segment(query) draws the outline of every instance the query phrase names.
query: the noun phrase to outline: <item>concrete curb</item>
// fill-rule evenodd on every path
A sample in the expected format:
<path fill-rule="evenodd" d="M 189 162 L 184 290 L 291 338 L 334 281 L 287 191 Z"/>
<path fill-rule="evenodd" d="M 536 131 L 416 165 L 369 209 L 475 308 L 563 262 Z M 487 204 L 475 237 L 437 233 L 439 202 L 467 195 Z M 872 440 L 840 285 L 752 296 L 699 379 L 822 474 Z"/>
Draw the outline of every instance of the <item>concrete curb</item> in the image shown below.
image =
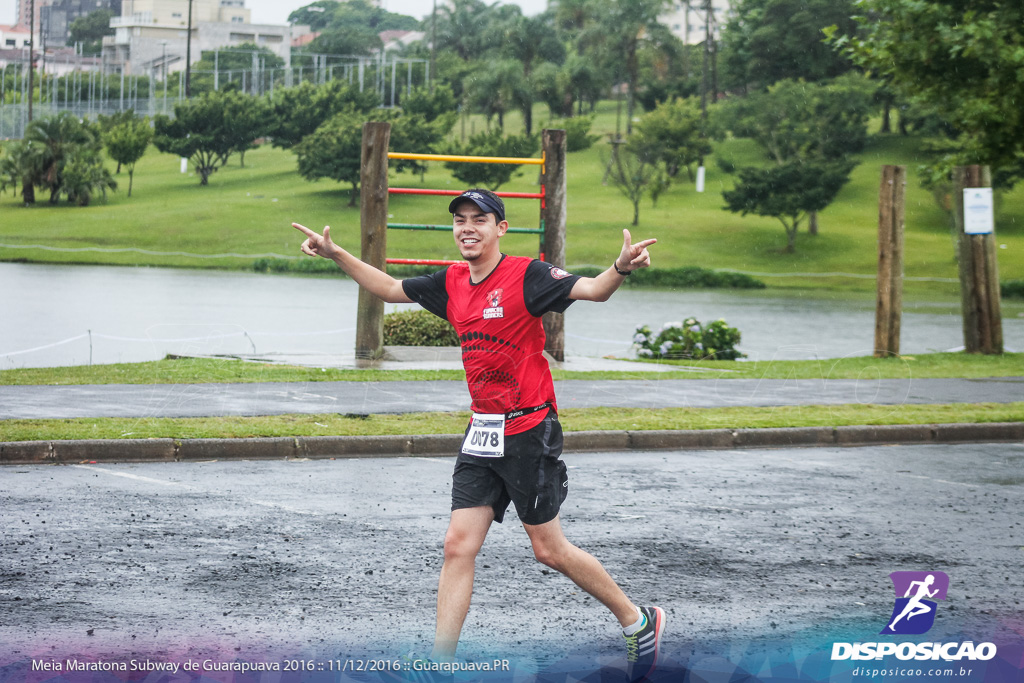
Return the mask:
<path fill-rule="evenodd" d="M 191 461 L 240 459 L 341 458 L 430 456 L 451 456 L 457 452 L 463 435 L 392 436 L 347 436 L 216 439 L 133 439 L 0 442 L 0 465 Z M 564 451 L 569 452 L 648 450 L 696 450 L 880 445 L 885 444 L 944 444 L 1024 441 L 1024 422 L 1003 423 L 814 427 L 728 430 L 724 429 L 684 431 L 585 431 L 565 433 Z"/>

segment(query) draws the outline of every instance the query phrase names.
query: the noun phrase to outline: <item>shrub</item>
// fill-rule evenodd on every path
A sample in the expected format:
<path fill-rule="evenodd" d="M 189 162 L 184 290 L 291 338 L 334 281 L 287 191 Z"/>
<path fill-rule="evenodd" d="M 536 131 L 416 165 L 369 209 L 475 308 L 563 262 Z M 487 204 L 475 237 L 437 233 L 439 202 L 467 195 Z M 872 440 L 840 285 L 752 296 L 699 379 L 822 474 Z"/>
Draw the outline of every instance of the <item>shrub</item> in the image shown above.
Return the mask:
<path fill-rule="evenodd" d="M 722 318 L 705 326 L 692 317 L 682 322 L 669 322 L 655 335 L 647 325 L 638 327 L 633 339 L 633 345 L 637 350 L 638 357 L 652 359 L 733 360 L 746 356 L 735 348 L 740 341 L 741 335 L 738 329 L 730 327 Z"/>
<path fill-rule="evenodd" d="M 454 329 L 448 322 L 425 310 L 411 310 L 392 313 L 384 316 L 384 345 L 395 346 L 459 346 L 459 341 Z"/>
<path fill-rule="evenodd" d="M 596 141 L 600 140 L 601 136 L 590 132 L 595 116 L 578 116 L 571 118 L 555 120 L 548 123 L 547 128 L 552 129 L 564 129 L 566 133 L 566 152 L 574 152 L 589 149 Z"/>
<path fill-rule="evenodd" d="M 1024 299 L 1024 280 L 1009 280 L 1007 281 L 1003 281 L 1000 286 L 1001 290 L 1001 296 L 1007 298 L 1020 298 Z"/>
<path fill-rule="evenodd" d="M 725 288 L 748 289 L 766 289 L 765 283 L 748 275 L 727 271 L 720 271 L 694 266 L 677 268 L 647 268 L 636 270 L 625 281 L 623 286 L 636 287 L 682 288 Z M 571 269 L 573 274 L 589 277 L 594 277 L 605 269 L 585 266 Z"/>

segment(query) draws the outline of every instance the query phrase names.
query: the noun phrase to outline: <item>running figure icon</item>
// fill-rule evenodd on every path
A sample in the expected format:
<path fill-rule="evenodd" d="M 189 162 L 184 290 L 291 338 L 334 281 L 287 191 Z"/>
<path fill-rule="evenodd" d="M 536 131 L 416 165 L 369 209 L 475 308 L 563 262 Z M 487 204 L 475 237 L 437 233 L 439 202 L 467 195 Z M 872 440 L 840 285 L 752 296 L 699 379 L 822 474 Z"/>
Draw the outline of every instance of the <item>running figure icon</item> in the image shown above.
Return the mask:
<path fill-rule="evenodd" d="M 937 609 L 937 600 L 945 600 L 949 585 L 949 577 L 943 572 L 934 570 L 925 572 L 915 571 L 905 571 L 893 572 L 890 576 L 894 585 L 896 599 L 889 623 L 881 633 L 886 634 L 922 634 L 928 631 L 934 623 Z"/>
<path fill-rule="evenodd" d="M 932 607 L 920 601 L 926 597 L 930 598 L 935 596 L 939 591 L 937 587 L 933 592 L 928 590 L 935 583 L 935 578 L 933 574 L 929 574 L 923 581 L 915 581 L 911 583 L 903 597 L 910 598 L 903 610 L 900 613 L 888 626 L 888 630 L 895 631 L 895 624 L 905 617 L 908 621 L 915 616 L 927 613 L 932 611 Z M 916 592 L 912 597 L 911 594 L 916 588 Z"/>

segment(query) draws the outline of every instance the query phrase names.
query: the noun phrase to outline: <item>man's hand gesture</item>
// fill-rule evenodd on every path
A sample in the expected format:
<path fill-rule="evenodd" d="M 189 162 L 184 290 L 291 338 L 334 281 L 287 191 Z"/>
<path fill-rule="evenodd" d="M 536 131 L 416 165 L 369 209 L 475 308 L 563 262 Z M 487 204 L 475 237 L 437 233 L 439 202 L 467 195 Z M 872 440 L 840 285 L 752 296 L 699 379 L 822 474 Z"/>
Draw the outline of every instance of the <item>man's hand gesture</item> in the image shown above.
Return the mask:
<path fill-rule="evenodd" d="M 306 254 L 312 256 L 319 256 L 333 260 L 338 255 L 344 251 L 331 240 L 329 226 L 325 226 L 324 230 L 322 235 L 298 223 L 292 223 L 293 227 L 305 234 L 307 238 L 300 247 L 301 251 Z"/>
<path fill-rule="evenodd" d="M 615 268 L 619 271 L 630 272 L 650 265 L 650 257 L 647 247 L 657 242 L 655 238 L 644 240 L 634 244 L 631 243 L 631 235 L 628 229 L 624 229 L 623 234 L 624 240 L 622 249 L 615 261 Z"/>

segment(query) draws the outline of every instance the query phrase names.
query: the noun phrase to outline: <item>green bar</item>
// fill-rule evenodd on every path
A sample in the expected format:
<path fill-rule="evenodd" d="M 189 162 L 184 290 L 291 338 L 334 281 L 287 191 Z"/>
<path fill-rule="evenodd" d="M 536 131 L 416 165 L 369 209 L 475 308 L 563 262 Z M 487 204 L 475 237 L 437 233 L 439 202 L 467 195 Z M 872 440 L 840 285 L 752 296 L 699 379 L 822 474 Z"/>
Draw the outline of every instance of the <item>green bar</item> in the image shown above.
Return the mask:
<path fill-rule="evenodd" d="M 429 230 L 450 232 L 453 229 L 451 225 L 408 224 L 402 223 L 388 223 L 387 227 L 392 229 L 415 230 Z M 510 228 L 506 231 L 510 233 L 543 234 L 543 230 L 535 228 Z"/>

